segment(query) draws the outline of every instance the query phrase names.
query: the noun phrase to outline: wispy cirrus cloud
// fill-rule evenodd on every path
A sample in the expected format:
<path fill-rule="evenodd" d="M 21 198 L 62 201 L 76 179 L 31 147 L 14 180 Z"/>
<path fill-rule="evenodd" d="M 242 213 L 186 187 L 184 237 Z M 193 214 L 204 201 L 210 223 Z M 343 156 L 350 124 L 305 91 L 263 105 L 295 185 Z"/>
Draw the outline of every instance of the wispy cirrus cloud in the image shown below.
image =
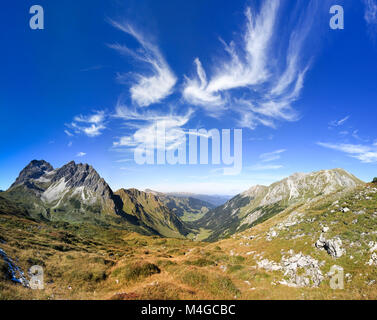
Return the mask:
<path fill-rule="evenodd" d="M 377 0 L 361 0 L 364 2 L 365 8 L 364 14 L 364 18 L 366 22 L 368 30 L 368 34 L 373 42 L 377 41 L 376 40 L 377 30 Z"/>
<path fill-rule="evenodd" d="M 64 132 L 67 136 L 72 137 L 74 136 L 70 131 L 66 130 L 64 130 Z"/>
<path fill-rule="evenodd" d="M 183 96 L 188 103 L 204 108 L 211 116 L 217 116 L 232 106 L 232 110 L 239 115 L 239 125 L 253 129 L 260 124 L 271 127 L 275 126 L 275 120 L 293 121 L 298 119 L 297 113 L 293 109 L 291 105 L 299 98 L 304 85 L 304 79 L 310 65 L 310 59 L 304 59 L 302 53 L 305 42 L 311 30 L 317 6 L 317 1 L 310 1 L 306 9 L 302 11 L 294 28 L 287 34 L 277 36 L 277 32 L 280 32 L 278 15 L 280 7 L 280 1 L 264 1 L 260 10 L 257 14 L 248 7 L 245 12 L 246 25 L 244 34 L 240 41 L 233 40 L 230 44 L 223 42 L 228 59 L 216 59 L 214 65 L 212 76 L 208 76 L 199 58 L 195 58 L 196 76 L 186 79 L 183 91 Z M 283 53 L 278 49 L 282 36 L 288 36 L 288 45 Z"/>
<path fill-rule="evenodd" d="M 377 146 L 374 144 L 370 146 L 369 145 L 353 144 L 349 144 L 343 143 L 339 144 L 331 143 L 318 142 L 317 144 L 320 146 L 345 153 L 351 157 L 359 160 L 364 163 L 372 163 L 377 162 Z"/>
<path fill-rule="evenodd" d="M 285 149 L 281 149 L 272 152 L 266 153 L 260 155 L 260 158 L 262 162 L 269 162 L 273 161 L 278 160 L 281 158 L 281 154 L 287 151 Z"/>
<path fill-rule="evenodd" d="M 334 120 L 329 123 L 329 126 L 332 127 L 337 127 L 341 126 L 347 122 L 349 120 L 350 116 L 347 116 L 339 120 Z"/>
<path fill-rule="evenodd" d="M 80 152 L 75 156 L 78 157 L 82 157 L 86 156 L 86 153 L 84 152 Z"/>
<path fill-rule="evenodd" d="M 247 169 L 248 169 L 252 171 L 262 171 L 273 170 L 277 170 L 283 168 L 283 165 L 279 165 L 263 164 L 257 164 L 250 167 L 244 168 Z"/>
<path fill-rule="evenodd" d="M 172 111 L 164 114 L 150 110 L 144 109 L 141 111 L 133 110 L 123 105 L 117 104 L 115 117 L 119 118 L 125 121 L 126 126 L 135 129 L 135 133 L 121 137 L 112 144 L 114 148 L 124 147 L 133 148 L 143 144 L 152 148 L 167 150 L 175 149 L 182 143 L 186 136 L 186 132 L 183 128 L 189 121 L 192 114 L 192 109 L 183 114 L 176 114 Z"/>
<path fill-rule="evenodd" d="M 228 45 L 223 41 L 224 47 L 230 59 L 223 61 L 217 61 L 217 66 L 211 79 L 207 82 L 207 76 L 198 57 L 195 59 L 197 78 L 187 78 L 185 87 L 183 91 L 183 95 L 188 102 L 206 108 L 216 106 L 225 105 L 227 101 L 223 91 L 260 84 L 267 80 L 269 73 L 267 69 L 267 55 L 268 45 L 272 37 L 277 13 L 279 5 L 277 1 L 266 1 L 259 15 L 253 21 L 251 9 L 248 7 L 245 13 L 247 21 L 245 34 L 240 44 L 233 41 Z"/>
<path fill-rule="evenodd" d="M 375 0 L 363 0 L 363 1 L 365 5 L 365 10 L 364 17 L 366 22 L 370 25 L 377 25 L 377 1 Z"/>
<path fill-rule="evenodd" d="M 177 79 L 157 46 L 153 44 L 145 38 L 145 36 L 139 32 L 132 26 L 126 23 L 121 23 L 110 20 L 110 23 L 116 28 L 130 35 L 137 40 L 140 45 L 139 50 L 131 50 L 126 46 L 118 44 L 111 44 L 109 46 L 117 51 L 121 54 L 132 57 L 136 60 L 149 66 L 149 74 L 143 74 L 139 73 L 135 74 L 131 74 L 132 78 L 137 82 L 131 85 L 130 90 L 131 97 L 134 103 L 141 107 L 147 107 L 153 104 L 160 102 L 171 94 L 176 83 Z M 128 84 L 130 78 L 130 74 L 118 74 L 118 80 Z"/>
<path fill-rule="evenodd" d="M 269 163 L 280 159 L 281 159 L 281 155 L 287 151 L 284 149 L 280 149 L 270 152 L 261 154 L 259 157 L 259 162 L 254 165 L 245 168 L 246 170 L 255 171 L 264 171 L 277 170 L 283 168 L 284 166 L 280 164 L 275 164 Z"/>
<path fill-rule="evenodd" d="M 89 137 L 96 137 L 102 134 L 106 127 L 105 123 L 106 117 L 105 111 L 95 111 L 94 113 L 86 116 L 82 115 L 75 116 L 72 122 L 66 125 L 67 126 L 75 132 L 73 133 L 79 134 L 81 133 L 86 135 Z M 68 136 L 72 136 L 73 134 L 67 130 L 64 131 Z"/>

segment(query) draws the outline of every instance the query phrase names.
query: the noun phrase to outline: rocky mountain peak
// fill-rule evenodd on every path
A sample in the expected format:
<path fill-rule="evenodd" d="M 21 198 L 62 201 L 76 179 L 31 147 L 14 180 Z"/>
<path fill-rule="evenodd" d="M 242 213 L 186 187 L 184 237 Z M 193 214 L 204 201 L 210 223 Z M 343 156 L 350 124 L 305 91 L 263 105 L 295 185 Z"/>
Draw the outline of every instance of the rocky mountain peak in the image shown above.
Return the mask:
<path fill-rule="evenodd" d="M 265 192 L 265 191 L 268 187 L 261 185 L 255 185 L 246 191 L 241 194 L 242 196 L 255 197 L 259 195 L 261 193 Z"/>
<path fill-rule="evenodd" d="M 33 160 L 21 171 L 18 177 L 14 183 L 12 184 L 11 188 L 17 185 L 23 184 L 30 181 L 32 179 L 36 180 L 40 178 L 47 173 L 52 172 L 54 169 L 51 164 L 43 160 Z"/>
<path fill-rule="evenodd" d="M 85 187 L 106 198 L 110 198 L 112 194 L 112 191 L 104 179 L 100 177 L 96 170 L 91 166 L 87 164 L 76 164 L 73 160 L 59 169 L 57 169 L 56 173 L 52 181 L 53 183 L 64 179 L 66 186 L 72 188 Z"/>
<path fill-rule="evenodd" d="M 351 188 L 355 187 L 363 182 L 358 179 L 353 175 L 342 169 L 332 169 L 330 170 L 325 170 L 309 173 L 295 173 L 287 178 L 273 184 L 268 188 L 268 192 L 261 203 L 263 205 L 269 205 L 284 199 L 292 200 L 299 199 L 312 199 L 317 196 L 322 195 L 327 195 L 342 189 Z"/>

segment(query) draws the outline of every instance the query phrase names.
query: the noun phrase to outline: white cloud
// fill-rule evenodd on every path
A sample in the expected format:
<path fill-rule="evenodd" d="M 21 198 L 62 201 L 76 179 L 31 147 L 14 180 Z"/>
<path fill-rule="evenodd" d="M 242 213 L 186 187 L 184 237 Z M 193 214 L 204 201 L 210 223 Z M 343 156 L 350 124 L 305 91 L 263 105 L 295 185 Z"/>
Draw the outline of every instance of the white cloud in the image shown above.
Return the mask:
<path fill-rule="evenodd" d="M 132 159 L 120 159 L 115 161 L 115 162 L 119 163 L 123 163 L 135 161 Z"/>
<path fill-rule="evenodd" d="M 75 131 L 76 134 L 82 133 L 90 137 L 96 137 L 102 134 L 102 132 L 106 129 L 105 120 L 106 116 L 104 111 L 96 111 L 95 113 L 86 116 L 80 115 L 74 117 L 74 121 L 70 124 L 68 126 Z"/>
<path fill-rule="evenodd" d="M 357 159 L 364 163 L 372 163 L 377 162 L 377 149 L 375 145 L 369 146 L 364 145 L 346 144 L 338 144 L 318 142 L 317 144 L 323 147 L 343 152 L 347 154 L 352 157 Z"/>
<path fill-rule="evenodd" d="M 67 146 L 70 147 L 73 145 L 72 141 L 70 141 Z"/>
<path fill-rule="evenodd" d="M 87 123 L 99 124 L 103 123 L 105 118 L 105 114 L 104 111 L 99 111 L 94 114 L 86 116 L 81 115 L 77 116 L 74 117 L 74 121 L 78 122 Z"/>
<path fill-rule="evenodd" d="M 64 130 L 65 134 L 69 136 L 70 137 L 74 136 L 73 135 L 70 131 L 66 130 Z"/>
<path fill-rule="evenodd" d="M 75 156 L 78 157 L 82 157 L 86 156 L 86 153 L 82 152 L 80 152 Z"/>
<path fill-rule="evenodd" d="M 208 77 L 199 59 L 195 58 L 196 72 L 196 77 L 186 79 L 183 91 L 183 96 L 188 103 L 204 108 L 212 116 L 216 116 L 232 106 L 232 110 L 238 114 L 240 126 L 253 129 L 259 124 L 275 128 L 275 120 L 295 121 L 299 118 L 291 105 L 298 99 L 303 88 L 305 75 L 308 70 L 310 64 L 302 60 L 302 53 L 305 41 L 310 31 L 314 18 L 315 2 L 310 2 L 305 13 L 299 18 L 296 26 L 290 34 L 286 52 L 282 54 L 277 48 L 281 43 L 282 33 L 283 28 L 278 28 L 279 1 L 264 1 L 259 14 L 254 14 L 249 7 L 245 12 L 246 20 L 246 30 L 241 41 L 233 41 L 229 44 L 223 42 L 229 59 L 216 59 L 212 76 Z M 243 89 L 242 95 L 238 97 L 236 89 Z"/>
<path fill-rule="evenodd" d="M 268 45 L 273 34 L 277 11 L 279 5 L 277 1 L 266 1 L 259 15 L 253 20 L 252 14 L 249 7 L 245 13 L 247 20 L 246 31 L 240 49 L 234 41 L 228 45 L 224 43 L 226 51 L 231 58 L 227 61 L 222 61 L 218 63 L 214 75 L 208 83 L 205 72 L 198 57 L 195 61 L 197 68 L 198 79 L 187 79 L 183 94 L 186 100 L 194 105 L 207 106 L 218 106 L 227 103 L 224 97 L 221 93 L 227 90 L 259 84 L 265 81 L 269 75 L 266 66 Z M 244 51 L 244 55 L 240 56 L 240 51 Z"/>
<path fill-rule="evenodd" d="M 329 125 L 332 127 L 338 127 L 343 125 L 350 117 L 351 116 L 347 116 L 339 120 L 335 120 L 330 122 Z"/>
<path fill-rule="evenodd" d="M 208 84 L 206 74 L 199 59 L 197 57 L 194 61 L 197 71 L 198 79 L 190 79 L 186 77 L 186 82 L 185 87 L 183 91 L 183 95 L 186 100 L 190 103 L 194 105 L 198 105 L 204 107 L 210 112 L 216 114 L 223 109 L 224 103 L 223 97 L 217 92 L 212 92 L 208 90 Z"/>
<path fill-rule="evenodd" d="M 287 151 L 285 149 L 281 149 L 269 153 L 265 153 L 260 155 L 260 160 L 261 158 L 262 162 L 269 162 L 277 160 L 281 158 L 281 154 Z"/>
<path fill-rule="evenodd" d="M 283 168 L 283 165 L 273 165 L 261 164 L 257 164 L 250 167 L 244 169 L 248 169 L 254 171 L 260 171 L 273 170 L 277 170 Z"/>
<path fill-rule="evenodd" d="M 135 74 L 136 83 L 131 86 L 130 91 L 132 100 L 141 107 L 147 107 L 153 104 L 158 103 L 171 94 L 176 83 L 177 79 L 162 55 L 158 47 L 146 40 L 145 37 L 129 24 L 110 21 L 111 24 L 118 29 L 132 36 L 137 40 L 141 47 L 138 51 L 133 51 L 127 47 L 117 44 L 110 45 L 110 47 L 122 54 L 131 56 L 135 59 L 142 62 L 150 67 L 150 74 Z M 130 77 L 128 75 L 119 75 L 118 78 L 121 82 Z"/>
<path fill-rule="evenodd" d="M 365 139 L 359 136 L 359 130 L 354 130 L 352 133 L 352 137 L 357 140 L 361 141 L 365 143 L 369 142 L 369 139 Z"/>
<path fill-rule="evenodd" d="M 120 118 L 126 121 L 126 125 L 137 129 L 132 135 L 123 136 L 112 144 L 115 147 L 135 147 L 143 144 L 166 150 L 177 148 L 184 140 L 186 136 L 186 132 L 182 127 L 187 124 L 190 119 L 192 114 L 191 110 L 182 115 L 178 115 L 173 113 L 162 114 L 151 111 L 147 109 L 141 112 L 133 110 L 119 104 L 116 109 L 116 117 Z M 157 140 L 160 143 L 156 143 Z"/>
<path fill-rule="evenodd" d="M 366 22 L 371 25 L 376 24 L 377 24 L 377 1 L 373 0 L 363 0 L 365 5 L 365 12 L 364 17 Z"/>
<path fill-rule="evenodd" d="M 260 161 L 261 162 L 254 165 L 245 168 L 245 169 L 253 171 L 260 171 L 277 170 L 283 168 L 283 165 L 279 164 L 267 164 L 270 162 L 275 161 L 280 159 L 282 153 L 286 152 L 286 150 L 284 149 L 280 149 L 275 151 L 267 153 L 264 153 L 259 156 Z"/>

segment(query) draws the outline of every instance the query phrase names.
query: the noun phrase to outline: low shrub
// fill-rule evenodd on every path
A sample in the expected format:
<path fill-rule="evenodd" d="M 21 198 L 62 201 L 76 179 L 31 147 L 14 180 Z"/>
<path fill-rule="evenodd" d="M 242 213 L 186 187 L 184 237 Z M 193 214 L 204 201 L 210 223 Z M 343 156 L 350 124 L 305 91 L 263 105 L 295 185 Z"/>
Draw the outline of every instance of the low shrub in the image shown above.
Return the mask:
<path fill-rule="evenodd" d="M 157 274 L 161 272 L 160 268 L 156 265 L 151 263 L 134 263 L 136 264 L 132 264 L 118 268 L 113 271 L 112 275 L 126 281 L 132 281 L 137 280 L 142 278 L 146 278 L 154 274 Z"/>
<path fill-rule="evenodd" d="M 185 262 L 186 265 L 192 265 L 200 267 L 211 266 L 215 265 L 215 262 L 204 258 L 200 258 L 196 260 L 190 260 Z"/>

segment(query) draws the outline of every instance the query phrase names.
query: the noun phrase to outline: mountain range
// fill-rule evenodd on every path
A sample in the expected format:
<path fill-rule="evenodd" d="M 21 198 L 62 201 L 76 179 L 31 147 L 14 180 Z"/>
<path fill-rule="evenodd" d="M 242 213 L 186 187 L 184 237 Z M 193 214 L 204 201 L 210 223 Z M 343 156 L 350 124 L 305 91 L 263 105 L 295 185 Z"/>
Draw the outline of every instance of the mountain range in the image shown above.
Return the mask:
<path fill-rule="evenodd" d="M 364 183 L 354 176 L 342 169 L 334 169 L 320 171 L 307 174 L 303 173 L 296 173 L 287 178 L 273 184 L 267 187 L 259 185 L 254 186 L 233 198 L 223 205 L 211 211 L 202 218 L 195 222 L 197 226 L 213 231 L 207 240 L 216 240 L 227 237 L 237 232 L 241 232 L 254 226 L 293 206 L 298 207 L 307 203 L 340 191 L 351 189 Z"/>
<path fill-rule="evenodd" d="M 339 191 L 353 188 L 364 183 L 343 169 L 325 170 L 308 174 L 298 173 L 269 186 L 254 186 L 217 207 L 214 203 L 220 203 L 220 196 L 207 197 L 210 202 L 204 200 L 203 195 L 184 193 L 163 193 L 151 190 L 121 189 L 114 192 L 93 167 L 87 164 L 77 164 L 73 161 L 59 168 L 54 169 L 51 164 L 43 160 L 32 160 L 21 172 L 9 189 L 2 193 L 2 197 L 25 209 L 32 217 L 54 221 L 77 222 L 88 222 L 114 225 L 144 234 L 153 234 L 169 237 L 199 239 L 213 241 L 228 237 L 235 233 L 243 231 L 256 225 L 293 206 L 298 206 Z"/>
<path fill-rule="evenodd" d="M 119 227 L 137 231 L 143 234 L 158 234 L 164 236 L 184 237 L 188 233 L 188 229 L 184 227 L 181 220 L 156 197 L 141 191 L 122 189 L 114 193 L 104 179 L 100 177 L 94 168 L 87 164 L 77 164 L 73 161 L 60 168 L 54 169 L 48 162 L 33 160 L 22 170 L 16 180 L 7 191 L 2 193 L 2 197 L 26 209 L 31 216 L 38 219 L 46 219 L 52 221 L 80 222 L 115 225 Z"/>

